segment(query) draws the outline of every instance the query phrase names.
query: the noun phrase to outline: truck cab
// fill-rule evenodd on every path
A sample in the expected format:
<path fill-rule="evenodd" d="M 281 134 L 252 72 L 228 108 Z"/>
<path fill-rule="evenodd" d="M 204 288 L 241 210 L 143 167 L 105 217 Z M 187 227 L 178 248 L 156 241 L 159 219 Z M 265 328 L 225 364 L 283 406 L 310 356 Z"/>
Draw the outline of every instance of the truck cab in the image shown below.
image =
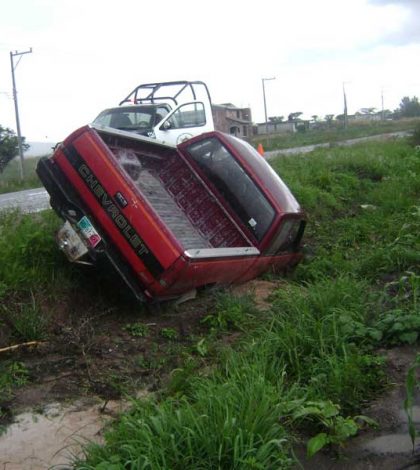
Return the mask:
<path fill-rule="evenodd" d="M 156 139 L 166 144 L 177 145 L 197 135 L 214 130 L 210 93 L 204 82 L 196 81 L 177 81 L 143 84 L 138 86 L 120 102 L 119 106 L 110 108 L 103 111 L 93 120 L 93 125 L 100 127 L 109 127 L 138 134 Z"/>

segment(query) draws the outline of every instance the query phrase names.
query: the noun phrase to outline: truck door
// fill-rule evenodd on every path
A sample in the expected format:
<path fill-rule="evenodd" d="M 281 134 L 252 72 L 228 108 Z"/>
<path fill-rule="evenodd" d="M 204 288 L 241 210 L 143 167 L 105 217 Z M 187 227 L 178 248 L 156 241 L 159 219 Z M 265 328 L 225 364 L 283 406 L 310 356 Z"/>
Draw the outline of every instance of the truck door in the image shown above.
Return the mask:
<path fill-rule="evenodd" d="M 194 101 L 179 105 L 161 121 L 155 126 L 154 131 L 156 138 L 162 141 L 166 144 L 170 144 L 177 145 L 197 135 L 214 130 L 212 112 L 210 103 L 198 101 Z"/>

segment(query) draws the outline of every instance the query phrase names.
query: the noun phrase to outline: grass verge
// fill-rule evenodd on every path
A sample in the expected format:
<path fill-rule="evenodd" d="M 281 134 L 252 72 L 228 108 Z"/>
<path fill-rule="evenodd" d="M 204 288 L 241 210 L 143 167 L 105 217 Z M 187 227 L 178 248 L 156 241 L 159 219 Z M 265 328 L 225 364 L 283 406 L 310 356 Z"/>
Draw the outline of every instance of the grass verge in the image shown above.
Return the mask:
<path fill-rule="evenodd" d="M 42 185 L 35 171 L 36 166 L 39 158 L 25 158 L 23 167 L 24 171 L 24 179 L 21 181 L 20 170 L 20 166 L 18 158 L 15 158 L 7 165 L 5 169 L 0 175 L 0 194 L 28 189 L 41 187 Z"/>
<path fill-rule="evenodd" d="M 420 153 L 403 141 L 370 143 L 355 147 L 319 150 L 307 156 L 276 159 L 272 164 L 289 185 L 306 210 L 309 222 L 305 240 L 306 259 L 297 269 L 293 279 L 274 292 L 270 310 L 258 313 L 250 300 L 225 296 L 218 303 L 214 312 L 202 320 L 208 328 L 207 335 L 198 341 L 192 358 L 186 358 L 184 366 L 173 373 L 172 383 L 149 399 L 133 402 L 133 409 L 107 431 L 105 446 L 87 446 L 85 459 L 74 464 L 80 470 L 121 469 L 271 469 L 288 468 L 293 465 L 293 447 L 300 440 L 307 440 L 309 457 L 327 445 L 339 446 L 367 423 L 372 424 L 367 417 L 357 415 L 362 406 L 384 387 L 383 358 L 374 353 L 377 348 L 416 342 L 420 331 L 419 295 L 420 171 Z M 209 350 L 219 337 L 234 332 L 239 335 L 233 346 Z"/>
<path fill-rule="evenodd" d="M 323 127 L 305 130 L 304 132 L 288 133 L 280 135 L 271 134 L 268 138 L 263 135 L 253 137 L 252 142 L 256 147 L 258 143 L 263 142 L 265 151 L 283 149 L 323 143 L 335 143 L 351 139 L 401 131 L 413 131 L 419 124 L 419 119 L 414 118 L 394 121 L 378 121 L 354 123 L 350 122 L 347 128 L 344 128 L 342 123 L 333 122 L 329 127 L 323 122 Z"/>

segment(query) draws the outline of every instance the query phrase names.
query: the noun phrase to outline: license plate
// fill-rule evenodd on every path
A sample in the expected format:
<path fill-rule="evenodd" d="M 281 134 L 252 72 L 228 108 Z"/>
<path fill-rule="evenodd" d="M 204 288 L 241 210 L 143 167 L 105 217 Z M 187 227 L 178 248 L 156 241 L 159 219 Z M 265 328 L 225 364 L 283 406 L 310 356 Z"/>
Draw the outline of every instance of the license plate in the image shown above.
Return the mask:
<path fill-rule="evenodd" d="M 92 248 L 96 247 L 101 240 L 101 238 L 92 224 L 86 216 L 84 216 L 77 224 L 83 236 L 87 241 Z"/>

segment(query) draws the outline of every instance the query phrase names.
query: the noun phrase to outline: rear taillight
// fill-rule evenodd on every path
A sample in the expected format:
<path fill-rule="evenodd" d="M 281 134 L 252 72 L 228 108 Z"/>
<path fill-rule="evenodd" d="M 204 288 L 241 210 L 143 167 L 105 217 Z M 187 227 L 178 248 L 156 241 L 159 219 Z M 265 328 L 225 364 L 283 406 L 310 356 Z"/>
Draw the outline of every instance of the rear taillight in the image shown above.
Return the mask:
<path fill-rule="evenodd" d="M 306 222 L 304 220 L 292 218 L 294 219 L 285 219 L 281 225 L 280 224 L 280 229 L 275 238 L 267 253 L 272 255 L 276 254 L 280 254 L 286 252 L 292 252 L 297 251 L 303 234 Z"/>

